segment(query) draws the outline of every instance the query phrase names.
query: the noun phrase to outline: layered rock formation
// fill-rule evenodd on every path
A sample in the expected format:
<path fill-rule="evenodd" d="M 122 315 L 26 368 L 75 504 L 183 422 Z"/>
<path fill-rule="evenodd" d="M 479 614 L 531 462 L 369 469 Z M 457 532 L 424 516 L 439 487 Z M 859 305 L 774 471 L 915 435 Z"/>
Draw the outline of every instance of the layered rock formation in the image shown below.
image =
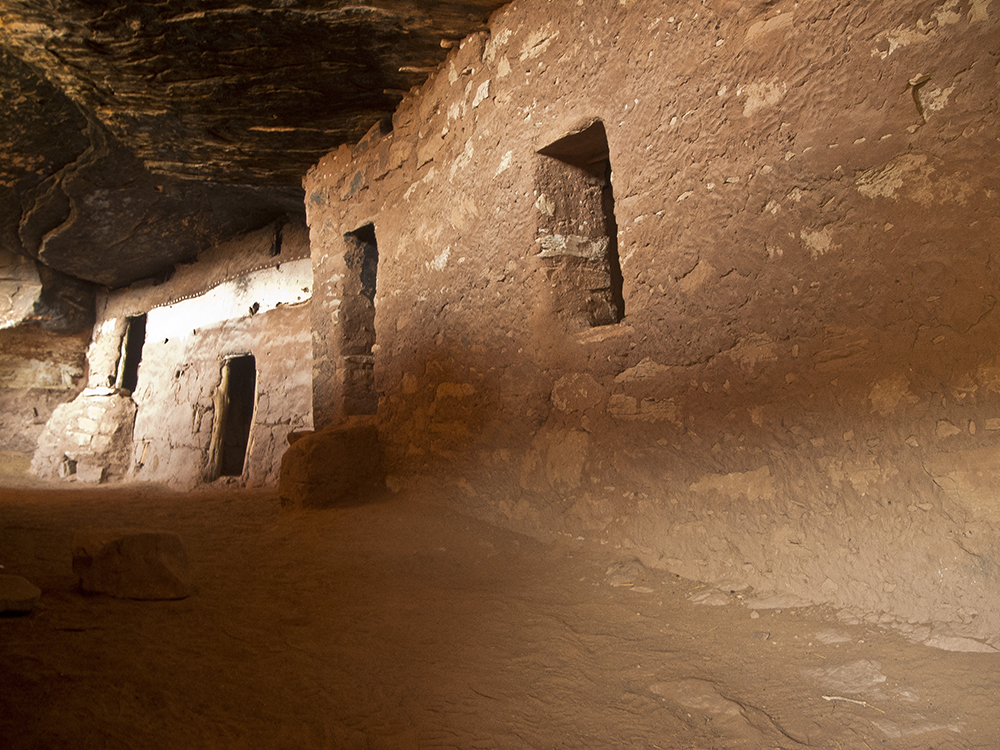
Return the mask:
<path fill-rule="evenodd" d="M 499 3 L 487 0 L 423 3 L 384 1 L 361 6 L 337 2 L 256 2 L 235 7 L 221 3 L 123 3 L 105 7 L 73 0 L 48 5 L 6 0 L 0 6 L 0 166 L 0 247 L 31 257 L 72 276 L 113 287 L 167 272 L 175 262 L 192 260 L 198 250 L 268 222 L 290 210 L 301 210 L 301 177 L 310 164 L 336 144 L 357 140 L 377 121 L 389 116 L 408 88 L 422 82 L 444 56 L 449 45 L 480 26 Z"/>

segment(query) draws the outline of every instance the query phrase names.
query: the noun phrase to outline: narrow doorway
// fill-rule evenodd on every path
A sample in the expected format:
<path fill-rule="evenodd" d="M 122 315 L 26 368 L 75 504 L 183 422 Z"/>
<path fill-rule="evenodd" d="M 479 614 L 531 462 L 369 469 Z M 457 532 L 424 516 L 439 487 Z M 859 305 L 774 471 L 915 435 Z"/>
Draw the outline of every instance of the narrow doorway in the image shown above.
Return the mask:
<path fill-rule="evenodd" d="M 340 309 L 343 337 L 341 346 L 344 405 L 345 414 L 374 414 L 377 409 L 377 394 L 375 389 L 373 348 L 376 342 L 375 315 L 375 303 L 379 254 L 374 225 L 370 223 L 344 235 L 346 249 L 344 257 L 347 273 L 344 280 L 344 291 Z"/>
<path fill-rule="evenodd" d="M 137 388 L 138 370 L 141 360 L 146 332 L 147 314 L 136 316 L 128 317 L 122 343 L 118 381 L 118 387 L 131 393 Z"/>
<path fill-rule="evenodd" d="M 247 456 L 256 398 L 256 363 L 253 355 L 241 355 L 225 360 L 216 403 L 217 413 L 217 430 L 213 438 L 218 476 L 242 476 Z"/>

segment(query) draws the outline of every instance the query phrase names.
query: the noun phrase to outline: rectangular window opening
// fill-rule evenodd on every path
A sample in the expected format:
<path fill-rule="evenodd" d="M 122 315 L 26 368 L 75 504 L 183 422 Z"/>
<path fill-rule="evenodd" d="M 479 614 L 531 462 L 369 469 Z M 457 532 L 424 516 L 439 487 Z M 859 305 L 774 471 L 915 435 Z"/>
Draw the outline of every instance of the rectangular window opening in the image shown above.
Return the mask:
<path fill-rule="evenodd" d="M 378 401 L 374 383 L 374 361 L 373 348 L 376 342 L 375 307 L 379 253 L 374 224 L 370 223 L 345 235 L 345 262 L 347 270 L 340 310 L 342 330 L 341 352 L 343 364 L 344 396 L 344 414 L 375 414 Z"/>
<path fill-rule="evenodd" d="M 618 250 L 618 228 L 615 216 L 610 153 L 604 124 L 597 120 L 582 130 L 572 133 L 540 150 L 536 173 L 536 185 L 539 196 L 536 206 L 539 218 L 537 242 L 542 248 L 539 254 L 551 283 L 553 311 L 571 330 L 618 323 L 625 317 L 623 279 Z"/>
<path fill-rule="evenodd" d="M 224 363 L 217 406 L 220 410 L 218 422 L 219 427 L 218 474 L 222 476 L 242 476 L 248 452 L 256 398 L 256 363 L 253 355 L 242 355 L 227 359 Z"/>
<path fill-rule="evenodd" d="M 129 392 L 134 392 L 137 386 L 138 370 L 141 360 L 146 333 L 147 315 L 143 314 L 138 316 L 128 317 L 122 343 L 118 381 L 119 387 Z"/>

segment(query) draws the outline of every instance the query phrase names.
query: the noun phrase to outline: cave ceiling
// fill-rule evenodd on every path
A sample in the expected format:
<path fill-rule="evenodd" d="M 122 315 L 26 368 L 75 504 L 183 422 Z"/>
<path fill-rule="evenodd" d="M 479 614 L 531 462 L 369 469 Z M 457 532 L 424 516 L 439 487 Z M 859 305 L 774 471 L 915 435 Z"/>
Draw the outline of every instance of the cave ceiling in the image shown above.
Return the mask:
<path fill-rule="evenodd" d="M 362 5 L 340 2 L 259 0 L 238 4 L 215 2 L 87 2 L 83 0 L 0 0 L 0 248 L 36 259 L 55 271 L 112 288 L 163 274 L 211 244 L 302 209 L 301 177 L 322 155 L 341 144 L 358 141 L 375 123 L 388 119 L 406 92 L 424 81 L 459 39 L 484 26 L 490 13 L 502 4 L 493 0 L 457 2 L 408 2 L 389 0 Z"/>

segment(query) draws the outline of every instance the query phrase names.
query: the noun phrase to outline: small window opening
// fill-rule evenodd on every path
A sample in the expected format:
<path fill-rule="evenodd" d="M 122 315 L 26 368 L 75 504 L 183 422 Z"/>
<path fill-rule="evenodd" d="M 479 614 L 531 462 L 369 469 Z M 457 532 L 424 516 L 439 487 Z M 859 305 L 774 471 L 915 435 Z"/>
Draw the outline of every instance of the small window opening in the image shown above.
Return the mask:
<path fill-rule="evenodd" d="M 536 173 L 538 229 L 536 241 L 541 249 L 538 256 L 543 262 L 549 284 L 554 314 L 565 322 L 568 328 L 583 328 L 618 323 L 625 315 L 622 272 L 619 258 L 610 155 L 605 128 L 599 120 L 582 130 L 571 134 L 540 150 Z"/>
<path fill-rule="evenodd" d="M 147 314 L 127 318 L 126 327 L 122 342 L 118 383 L 119 387 L 130 392 L 134 392 L 137 386 L 138 370 L 141 360 L 146 333 Z"/>
<path fill-rule="evenodd" d="M 217 448 L 218 476 L 242 476 L 249 446 L 256 396 L 256 364 L 253 355 L 242 355 L 228 359 L 224 362 L 217 404 Z"/>
<path fill-rule="evenodd" d="M 376 342 L 375 315 L 375 303 L 379 254 L 374 225 L 370 223 L 345 235 L 346 251 L 344 257 L 347 270 L 340 310 L 343 340 L 341 348 L 344 386 L 344 410 L 346 414 L 374 414 L 377 409 L 377 395 L 374 384 L 374 361 L 373 348 Z"/>
<path fill-rule="evenodd" d="M 273 232 L 270 253 L 271 257 L 276 257 L 280 255 L 282 250 L 283 236 L 284 228 L 286 220 L 275 221 Z"/>

